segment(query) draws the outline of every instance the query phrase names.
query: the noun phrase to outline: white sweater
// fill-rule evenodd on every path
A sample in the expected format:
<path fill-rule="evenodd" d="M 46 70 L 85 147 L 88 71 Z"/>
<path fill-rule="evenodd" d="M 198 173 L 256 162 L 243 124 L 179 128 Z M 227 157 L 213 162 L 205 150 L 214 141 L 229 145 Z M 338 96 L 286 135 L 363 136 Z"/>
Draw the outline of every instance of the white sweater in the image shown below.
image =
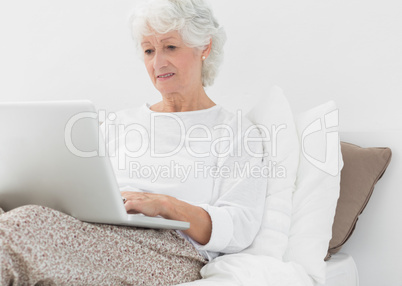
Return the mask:
<path fill-rule="evenodd" d="M 194 205 L 201 207 L 209 213 L 212 223 L 212 232 L 210 240 L 206 245 L 200 245 L 182 232 L 178 232 L 191 242 L 205 258 L 211 259 L 222 253 L 232 253 L 240 251 L 251 244 L 260 227 L 263 213 L 266 192 L 267 176 L 261 155 L 262 151 L 261 134 L 249 120 L 227 111 L 218 104 L 205 110 L 166 113 L 151 111 L 148 103 L 138 108 L 124 110 L 116 113 L 116 119 L 111 115 L 104 125 L 108 152 L 115 170 L 119 186 L 122 191 L 142 191 L 169 195 Z M 255 138 L 244 144 L 244 137 Z"/>

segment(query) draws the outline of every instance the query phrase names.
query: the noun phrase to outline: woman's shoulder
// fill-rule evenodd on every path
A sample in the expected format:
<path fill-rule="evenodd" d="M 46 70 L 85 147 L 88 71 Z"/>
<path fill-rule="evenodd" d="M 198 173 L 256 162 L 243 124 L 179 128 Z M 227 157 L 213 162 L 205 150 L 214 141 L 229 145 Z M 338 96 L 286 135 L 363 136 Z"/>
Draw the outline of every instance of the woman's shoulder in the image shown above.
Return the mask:
<path fill-rule="evenodd" d="M 144 118 L 144 116 L 146 112 L 147 104 L 145 103 L 143 104 L 137 105 L 126 108 L 113 112 L 109 114 L 108 119 L 112 121 L 117 124 L 130 122 L 137 121 L 142 118 Z"/>
<path fill-rule="evenodd" d="M 245 134 L 246 130 L 250 128 L 257 129 L 254 123 L 250 121 L 251 120 L 247 118 L 245 113 L 242 109 L 238 109 L 234 111 L 231 111 L 223 107 L 221 107 L 219 111 L 219 118 L 217 118 L 217 121 L 232 126 L 237 126 L 236 130 L 240 131 L 241 128 L 241 133 Z"/>
<path fill-rule="evenodd" d="M 220 124 L 215 127 L 219 128 L 218 132 L 220 137 L 225 139 L 223 144 L 227 144 L 227 140 L 231 140 L 232 148 L 233 151 L 228 154 L 232 159 L 230 160 L 236 160 L 240 157 L 244 160 L 248 160 L 252 157 L 256 156 L 260 159 L 263 148 L 263 137 L 261 131 L 258 126 L 254 124 L 251 120 L 247 118 L 246 113 L 241 108 L 234 111 L 231 111 L 221 107 L 220 116 Z M 223 151 L 228 149 L 222 148 Z"/>

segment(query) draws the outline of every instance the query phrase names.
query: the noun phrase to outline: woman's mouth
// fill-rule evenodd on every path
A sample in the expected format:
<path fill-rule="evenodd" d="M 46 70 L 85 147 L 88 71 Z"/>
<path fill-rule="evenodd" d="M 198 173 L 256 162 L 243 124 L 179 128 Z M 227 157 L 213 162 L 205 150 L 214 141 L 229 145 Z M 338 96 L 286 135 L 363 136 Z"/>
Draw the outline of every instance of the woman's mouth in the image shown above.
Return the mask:
<path fill-rule="evenodd" d="M 174 75 L 176 74 L 172 73 L 165 73 L 167 74 L 158 75 L 157 78 L 159 80 L 166 80 L 170 78 Z"/>

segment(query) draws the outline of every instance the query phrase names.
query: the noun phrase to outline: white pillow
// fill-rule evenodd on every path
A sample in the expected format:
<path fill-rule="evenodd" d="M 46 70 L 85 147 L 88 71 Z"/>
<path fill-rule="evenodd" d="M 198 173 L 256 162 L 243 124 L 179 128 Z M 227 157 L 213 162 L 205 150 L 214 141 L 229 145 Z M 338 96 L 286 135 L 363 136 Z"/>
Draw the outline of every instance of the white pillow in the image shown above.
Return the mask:
<path fill-rule="evenodd" d="M 263 96 L 256 106 L 246 115 L 249 120 L 258 126 L 263 136 L 269 140 L 264 143 L 264 153 L 268 152 L 268 156 L 264 158 L 268 168 L 272 171 L 268 177 L 267 194 L 263 220 L 260 230 L 251 246 L 241 252 L 245 253 L 267 255 L 281 260 L 287 247 L 291 219 L 292 207 L 292 194 L 295 189 L 295 183 L 297 172 L 299 156 L 299 146 L 297 134 L 293 116 L 290 106 L 282 91 L 279 87 L 274 86 L 268 94 Z"/>
<path fill-rule="evenodd" d="M 293 261 L 304 267 L 306 271 L 316 282 L 325 284 L 326 263 L 324 261 L 332 234 L 332 227 L 335 211 L 340 189 L 340 172 L 343 166 L 338 131 L 338 110 L 334 102 L 330 101 L 305 112 L 296 117 L 296 124 L 301 144 L 300 161 L 296 183 L 296 189 L 293 195 L 293 203 L 292 220 L 288 246 L 284 257 L 284 261 Z"/>

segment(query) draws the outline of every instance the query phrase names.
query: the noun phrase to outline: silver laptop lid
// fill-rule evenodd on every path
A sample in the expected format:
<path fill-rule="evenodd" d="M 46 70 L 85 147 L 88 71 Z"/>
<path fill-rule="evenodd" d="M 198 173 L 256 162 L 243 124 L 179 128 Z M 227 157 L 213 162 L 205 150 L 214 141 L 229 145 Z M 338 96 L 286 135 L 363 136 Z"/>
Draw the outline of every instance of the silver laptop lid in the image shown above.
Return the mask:
<path fill-rule="evenodd" d="M 69 214 L 83 221 L 107 223 L 115 223 L 127 219 L 127 214 L 125 210 L 109 159 L 105 154 L 99 154 L 99 148 L 103 143 L 103 136 L 99 136 L 97 114 L 91 102 L 87 101 L 60 101 L 58 102 L 40 102 L 0 103 L 0 207 L 6 211 L 27 204 L 37 204 L 47 206 Z"/>

